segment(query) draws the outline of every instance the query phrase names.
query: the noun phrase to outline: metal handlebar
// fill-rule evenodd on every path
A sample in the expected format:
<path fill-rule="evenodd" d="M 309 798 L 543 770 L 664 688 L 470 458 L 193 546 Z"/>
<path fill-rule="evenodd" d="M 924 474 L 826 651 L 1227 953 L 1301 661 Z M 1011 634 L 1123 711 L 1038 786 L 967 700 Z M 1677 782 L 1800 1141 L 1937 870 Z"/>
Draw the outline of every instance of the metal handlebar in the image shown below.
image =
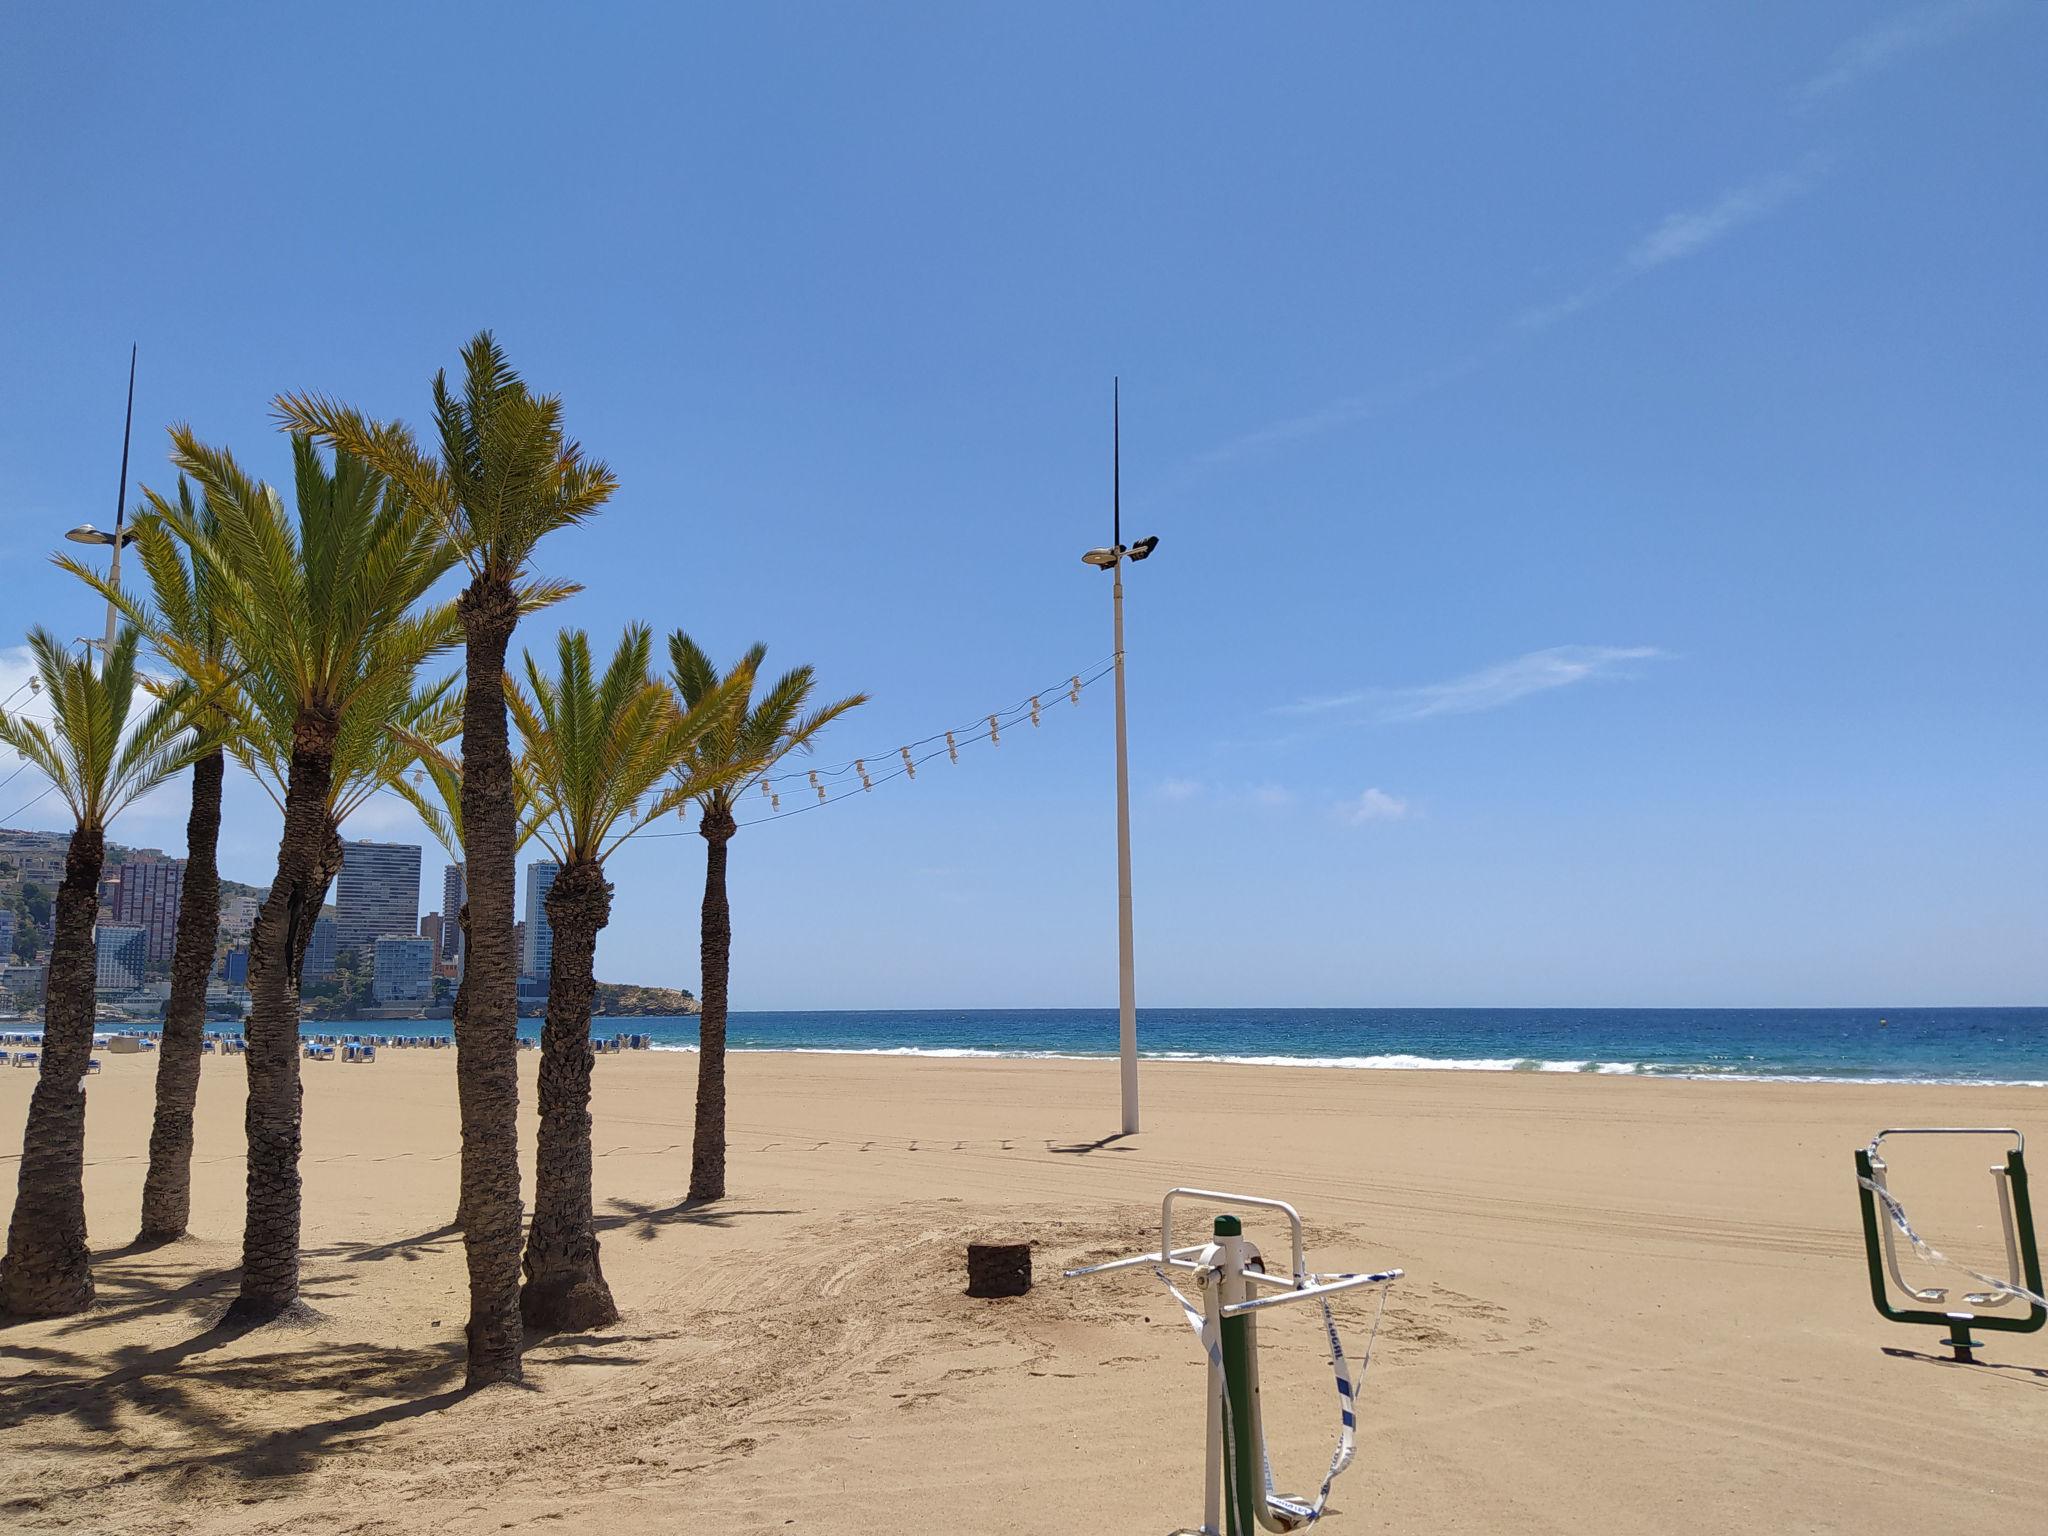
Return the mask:
<path fill-rule="evenodd" d="M 1268 1198 L 1194 1188 L 1176 1188 L 1167 1191 L 1162 1201 L 1160 1253 L 1165 1254 L 1171 1250 L 1171 1219 L 1174 1202 L 1181 1197 L 1232 1205 L 1244 1205 L 1279 1211 L 1287 1217 L 1290 1225 L 1292 1253 L 1292 1274 L 1296 1287 L 1300 1286 L 1307 1276 L 1301 1218 L 1295 1208 L 1285 1202 Z"/>

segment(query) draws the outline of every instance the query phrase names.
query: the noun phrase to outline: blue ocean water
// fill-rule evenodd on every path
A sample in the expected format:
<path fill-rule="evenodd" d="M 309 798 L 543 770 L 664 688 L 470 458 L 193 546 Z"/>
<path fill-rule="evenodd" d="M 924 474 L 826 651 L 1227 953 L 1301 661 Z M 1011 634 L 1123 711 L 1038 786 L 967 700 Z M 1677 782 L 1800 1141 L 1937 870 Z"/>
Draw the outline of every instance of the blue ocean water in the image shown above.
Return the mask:
<path fill-rule="evenodd" d="M 1682 1076 L 2048 1084 L 2048 1009 L 1906 1009 L 1820 1010 L 1438 1009 L 1140 1009 L 1140 1048 L 1145 1057 L 1350 1068 L 1575 1071 Z M 728 1041 L 736 1049 L 796 1049 L 931 1054 L 1107 1056 L 1117 1051 L 1117 1014 L 1106 1010 L 845 1011 L 733 1014 Z M 660 1044 L 695 1045 L 695 1019 L 683 1019 L 649 1030 Z"/>
<path fill-rule="evenodd" d="M 1139 1010 L 1140 1049 L 1147 1058 L 1343 1068 L 1583 1072 L 1712 1078 L 2048 1085 L 2048 1008 L 1666 1009 L 1151 1009 Z M 732 1049 L 987 1057 L 1103 1057 L 1117 1052 L 1115 1010 L 856 1010 L 733 1013 L 728 1024 Z M 656 1048 L 689 1049 L 697 1045 L 697 1018 L 599 1018 L 593 1034 L 646 1033 Z M 448 1036 L 446 1022 L 308 1023 L 305 1032 Z M 524 1021 L 521 1032 L 535 1037 L 538 1021 Z"/>
<path fill-rule="evenodd" d="M 1150 1009 L 1139 1010 L 1140 1049 L 1147 1058 L 1358 1068 L 1597 1072 L 1689 1077 L 2026 1084 L 2048 1087 L 2048 1008 L 1666 1009 Z M 754 1012 L 732 1014 L 728 1042 L 733 1049 L 1010 1057 L 1115 1055 L 1118 1022 L 1113 1009 Z M 647 1033 L 657 1047 L 694 1048 L 698 1021 L 686 1018 L 595 1020 L 594 1033 Z M 371 1028 L 446 1033 L 447 1027 L 382 1025 Z"/>

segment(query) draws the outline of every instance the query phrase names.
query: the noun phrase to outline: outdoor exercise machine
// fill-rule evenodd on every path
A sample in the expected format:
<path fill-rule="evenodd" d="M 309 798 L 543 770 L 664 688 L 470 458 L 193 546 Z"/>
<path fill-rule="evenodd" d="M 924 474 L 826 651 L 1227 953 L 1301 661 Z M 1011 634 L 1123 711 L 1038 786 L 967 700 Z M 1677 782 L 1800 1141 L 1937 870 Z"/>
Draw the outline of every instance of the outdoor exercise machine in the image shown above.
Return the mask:
<path fill-rule="evenodd" d="M 2031 1208 L 2021 1132 L 2011 1128 L 1903 1127 L 1884 1129 L 1855 1154 L 1864 1239 L 1872 1297 L 1878 1312 L 1893 1322 L 1944 1327 L 1948 1332 L 1944 1342 L 1957 1362 L 1973 1363 L 1981 1342 L 1971 1335 L 1972 1326 L 1988 1332 L 2032 1333 L 2048 1323 L 2048 1311 Z M 1990 1166 L 1999 1202 L 2007 1262 L 2005 1279 L 1987 1276 L 1949 1259 L 1920 1238 L 1887 1183 L 1888 1168 L 1879 1148 L 1887 1138 L 1902 1136 L 1991 1136 L 2011 1139 L 2004 1163 Z M 1921 1261 L 1954 1267 L 1986 1287 L 1960 1296 L 1966 1310 L 1937 1310 L 1948 1302 L 1949 1288 L 1911 1286 L 1900 1271 L 1897 1236 L 1903 1236 Z M 2005 1307 L 2020 1300 L 2029 1303 L 2025 1316 L 1981 1316 L 1981 1310 Z M 1926 1307 L 1894 1307 L 1887 1289 L 1886 1276 L 1898 1290 Z"/>
<path fill-rule="evenodd" d="M 1332 1295 L 1365 1287 L 1380 1287 L 1380 1310 L 1372 1324 L 1375 1339 L 1390 1283 L 1404 1275 L 1399 1268 L 1364 1274 L 1316 1274 L 1307 1269 L 1301 1218 L 1292 1206 L 1276 1199 L 1190 1188 L 1174 1188 L 1161 1201 L 1159 1250 L 1063 1272 L 1068 1279 L 1149 1266 L 1174 1296 L 1208 1357 L 1204 1519 L 1200 1536 L 1251 1536 L 1255 1528 L 1280 1533 L 1302 1529 L 1323 1516 L 1332 1484 L 1351 1462 L 1355 1449 L 1357 1389 L 1370 1362 L 1371 1338 L 1355 1374 L 1342 1344 L 1330 1306 Z M 1258 1366 L 1257 1317 L 1260 1312 L 1305 1301 L 1319 1305 L 1335 1374 L 1340 1420 L 1337 1446 L 1318 1493 L 1312 1499 L 1275 1494 L 1264 1441 Z M 1176 1248 L 1173 1242 L 1173 1210 L 1178 1200 L 1279 1212 L 1289 1223 L 1291 1254 L 1287 1273 L 1268 1273 L 1260 1250 L 1243 1236 L 1242 1218 L 1234 1210 L 1215 1215 L 1209 1242 Z M 1169 1271 L 1192 1273 L 1201 1299 L 1198 1305 L 1173 1284 Z"/>

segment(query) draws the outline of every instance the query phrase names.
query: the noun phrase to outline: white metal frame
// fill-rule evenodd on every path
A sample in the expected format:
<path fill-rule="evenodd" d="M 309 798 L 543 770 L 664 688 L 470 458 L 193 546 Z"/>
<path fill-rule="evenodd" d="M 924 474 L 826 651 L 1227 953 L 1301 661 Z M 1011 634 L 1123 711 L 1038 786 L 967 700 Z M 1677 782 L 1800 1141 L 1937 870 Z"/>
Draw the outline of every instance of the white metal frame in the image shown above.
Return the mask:
<path fill-rule="evenodd" d="M 1159 1250 L 1065 1271 L 1064 1278 L 1077 1278 L 1146 1266 L 1194 1273 L 1202 1293 L 1206 1339 L 1217 1334 L 1221 1320 L 1402 1278 L 1401 1268 L 1318 1281 L 1307 1268 L 1301 1217 L 1292 1204 L 1272 1198 L 1187 1187 L 1168 1189 L 1161 1202 Z M 1183 1199 L 1228 1207 L 1246 1207 L 1282 1213 L 1289 1225 L 1291 1268 L 1286 1275 L 1265 1272 L 1259 1248 L 1240 1235 L 1177 1248 L 1172 1245 L 1175 1202 Z M 1229 1452 L 1225 1434 L 1226 1388 L 1220 1354 L 1212 1351 L 1208 1365 L 1203 1536 L 1223 1536 L 1225 1465 Z M 1263 1466 L 1265 1454 L 1255 1331 L 1251 1339 L 1249 1392 L 1252 1422 L 1245 1428 Z M 1283 1532 L 1298 1528 L 1270 1505 L 1264 1485 L 1254 1489 L 1254 1514 L 1264 1530 Z M 1249 1293 L 1254 1286 L 1272 1287 L 1276 1294 L 1259 1296 Z"/>

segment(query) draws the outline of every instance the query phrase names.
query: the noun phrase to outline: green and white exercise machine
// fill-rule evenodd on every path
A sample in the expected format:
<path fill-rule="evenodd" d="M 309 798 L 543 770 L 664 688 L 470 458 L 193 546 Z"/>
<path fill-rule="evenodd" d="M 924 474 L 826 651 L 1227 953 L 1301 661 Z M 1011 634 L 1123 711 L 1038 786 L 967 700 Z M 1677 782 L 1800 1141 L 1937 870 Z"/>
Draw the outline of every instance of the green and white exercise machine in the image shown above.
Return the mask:
<path fill-rule="evenodd" d="M 1066 1279 L 1149 1266 L 1171 1292 L 1200 1341 L 1208 1360 L 1204 1519 L 1200 1536 L 1251 1536 L 1256 1529 L 1290 1533 L 1322 1518 L 1333 1482 L 1351 1462 L 1355 1449 L 1357 1389 L 1370 1362 L 1371 1338 L 1355 1373 L 1340 1339 L 1330 1307 L 1331 1296 L 1364 1287 L 1380 1288 L 1380 1310 L 1372 1324 L 1375 1339 L 1390 1283 L 1404 1275 L 1400 1268 L 1362 1274 L 1316 1274 L 1307 1270 L 1301 1218 L 1290 1204 L 1269 1198 L 1189 1188 L 1169 1189 L 1161 1203 L 1159 1250 L 1064 1272 Z M 1340 1430 L 1329 1468 L 1313 1499 L 1276 1494 L 1265 1449 L 1258 1367 L 1257 1315 L 1266 1310 L 1311 1300 L 1320 1308 L 1336 1380 Z M 1179 1200 L 1276 1212 L 1287 1218 L 1292 1258 L 1286 1274 L 1268 1273 L 1259 1249 L 1243 1236 L 1242 1218 L 1233 1210 L 1215 1216 L 1209 1242 L 1176 1248 L 1173 1243 L 1173 1212 Z M 1178 1270 L 1195 1276 L 1199 1305 L 1174 1285 L 1169 1272 Z"/>
<path fill-rule="evenodd" d="M 1862 1223 L 1872 1297 L 1878 1311 L 1890 1321 L 1946 1328 L 1945 1344 L 1959 1363 L 1973 1363 L 1981 1343 L 1970 1331 L 2029 1333 L 2048 1325 L 2048 1299 L 2045 1295 L 2020 1132 L 2010 1128 L 1902 1127 L 1883 1130 L 1855 1154 Z M 2011 1140 L 2003 1164 L 1991 1165 L 2001 1216 L 2008 1274 L 2002 1279 L 1974 1271 L 1936 1251 L 1916 1231 L 1888 1184 L 1888 1167 L 1880 1148 L 1887 1138 L 1906 1136 L 1991 1136 Z M 1985 1287 L 1962 1294 L 1963 1309 L 1947 1309 L 1949 1290 L 1944 1287 L 1916 1287 L 1908 1283 L 1900 1269 L 1896 1240 L 1902 1236 L 1922 1262 L 1955 1268 Z M 2029 1303 L 2024 1316 L 1986 1316 L 1981 1313 L 2022 1301 Z M 1886 1275 L 1899 1291 L 1926 1307 L 1893 1306 Z"/>

